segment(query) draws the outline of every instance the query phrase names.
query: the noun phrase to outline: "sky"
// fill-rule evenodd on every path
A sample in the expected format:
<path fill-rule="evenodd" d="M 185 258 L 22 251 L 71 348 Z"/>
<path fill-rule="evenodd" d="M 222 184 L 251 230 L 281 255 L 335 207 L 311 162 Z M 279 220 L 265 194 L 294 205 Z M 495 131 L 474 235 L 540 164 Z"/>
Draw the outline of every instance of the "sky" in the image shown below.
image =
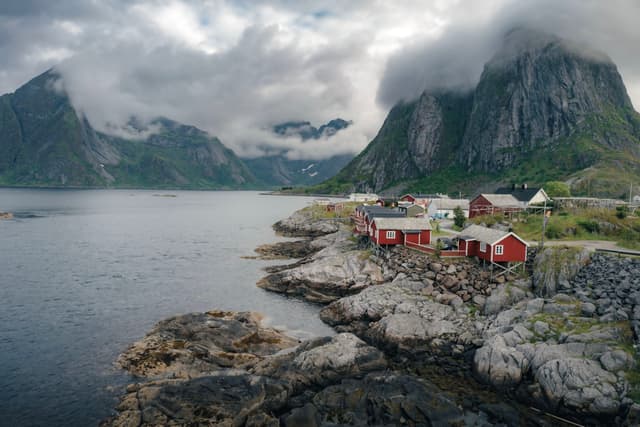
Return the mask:
<path fill-rule="evenodd" d="M 470 90 L 476 85 L 485 64 L 496 51 L 505 32 L 520 26 L 553 33 L 605 52 L 617 65 L 636 109 L 640 106 L 640 58 L 638 54 L 640 6 L 639 0 L 397 0 L 254 0 L 1 0 L 0 5 L 0 93 L 8 93 L 53 66 L 78 113 L 85 115 L 95 128 L 112 134 L 135 136 L 127 125 L 132 116 L 143 122 L 161 116 L 199 127 L 218 137 L 242 157 L 284 152 L 291 158 L 325 158 L 334 154 L 357 153 L 375 136 L 391 106 L 398 102 L 418 97 L 422 91 L 435 88 Z M 338 117 L 354 122 L 352 126 L 331 138 L 304 142 L 294 137 L 278 138 L 270 131 L 275 124 L 296 120 L 310 121 L 315 127 Z"/>

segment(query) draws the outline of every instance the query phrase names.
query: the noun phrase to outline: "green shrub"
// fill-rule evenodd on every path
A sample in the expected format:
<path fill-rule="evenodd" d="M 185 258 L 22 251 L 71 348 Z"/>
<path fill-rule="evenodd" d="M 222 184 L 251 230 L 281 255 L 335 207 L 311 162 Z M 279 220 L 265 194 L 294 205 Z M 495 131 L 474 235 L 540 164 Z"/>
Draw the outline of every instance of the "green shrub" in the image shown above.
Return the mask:
<path fill-rule="evenodd" d="M 622 219 L 626 218 L 629 214 L 629 210 L 628 206 L 624 205 L 620 206 L 617 206 L 616 209 L 616 217 L 620 219 Z"/>
<path fill-rule="evenodd" d="M 564 234 L 562 229 L 558 224 L 552 223 L 548 223 L 546 227 L 545 234 L 546 237 L 550 239 L 557 239 L 562 238 Z"/>
<path fill-rule="evenodd" d="M 466 219 L 463 211 L 458 205 L 454 210 L 454 224 L 458 227 L 460 228 L 465 227 L 464 226 Z"/>
<path fill-rule="evenodd" d="M 599 231 L 599 225 L 597 221 L 593 220 L 577 220 L 577 225 L 581 227 L 586 231 L 589 233 L 598 233 Z"/>

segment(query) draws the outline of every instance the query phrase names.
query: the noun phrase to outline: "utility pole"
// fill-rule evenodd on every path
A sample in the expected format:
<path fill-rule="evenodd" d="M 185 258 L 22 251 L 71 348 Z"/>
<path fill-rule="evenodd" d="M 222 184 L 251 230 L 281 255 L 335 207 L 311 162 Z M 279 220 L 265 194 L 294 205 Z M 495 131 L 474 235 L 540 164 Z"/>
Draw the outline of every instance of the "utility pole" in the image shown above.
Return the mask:
<path fill-rule="evenodd" d="M 632 199 L 632 183 L 630 183 L 629 198 L 629 205 L 631 205 Z"/>
<path fill-rule="evenodd" d="M 542 230 L 541 245 L 541 249 L 545 248 L 544 247 L 544 239 L 545 235 L 547 218 L 546 213 L 546 198 L 545 196 L 543 212 Z"/>

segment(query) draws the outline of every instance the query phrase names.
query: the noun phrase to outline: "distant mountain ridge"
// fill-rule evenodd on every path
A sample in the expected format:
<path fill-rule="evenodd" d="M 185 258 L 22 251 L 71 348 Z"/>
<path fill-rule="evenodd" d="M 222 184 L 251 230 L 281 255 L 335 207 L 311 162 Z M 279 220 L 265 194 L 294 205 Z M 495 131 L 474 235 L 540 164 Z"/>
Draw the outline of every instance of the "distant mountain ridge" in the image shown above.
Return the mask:
<path fill-rule="evenodd" d="M 634 110 L 616 66 L 606 55 L 590 51 L 552 35 L 526 29 L 517 29 L 506 35 L 502 47 L 487 64 L 475 89 L 467 92 L 436 90 L 426 91 L 412 101 L 399 103 L 392 108 L 378 134 L 365 149 L 337 175 L 313 190 L 329 192 L 384 190 L 392 187 L 430 191 L 461 191 L 472 192 L 484 183 L 528 182 L 541 184 L 549 180 L 563 179 L 572 183 L 575 193 L 616 194 L 629 185 L 628 179 L 640 179 L 640 115 Z"/>
<path fill-rule="evenodd" d="M 317 184 L 332 177 L 346 165 L 356 155 L 352 154 L 335 155 L 325 159 L 316 160 L 312 159 L 289 159 L 284 151 L 282 154 L 243 159 L 254 175 L 263 183 L 269 186 L 300 186 Z M 323 138 L 330 138 L 340 131 L 349 127 L 352 122 L 337 118 L 316 128 L 307 121 L 290 121 L 273 126 L 273 133 L 282 137 L 288 137 L 293 136 L 301 138 L 302 143 L 313 144 L 313 141 Z"/>
<path fill-rule="evenodd" d="M 160 130 L 143 140 L 133 140 L 109 135 L 96 131 L 87 120 L 76 113 L 66 94 L 53 87 L 58 77 L 54 70 L 49 70 L 25 84 L 14 92 L 0 97 L 0 185 L 80 187 L 227 188 L 248 188 L 257 186 L 257 180 L 235 154 L 217 139 L 194 127 L 177 123 L 167 119 L 158 119 L 151 124 Z"/>

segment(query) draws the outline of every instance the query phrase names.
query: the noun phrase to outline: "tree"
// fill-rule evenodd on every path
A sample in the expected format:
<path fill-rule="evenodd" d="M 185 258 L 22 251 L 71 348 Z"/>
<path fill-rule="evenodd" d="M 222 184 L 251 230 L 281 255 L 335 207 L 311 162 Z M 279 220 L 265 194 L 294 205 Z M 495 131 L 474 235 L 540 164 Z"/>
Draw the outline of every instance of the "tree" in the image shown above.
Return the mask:
<path fill-rule="evenodd" d="M 466 220 L 466 218 L 462 209 L 459 205 L 454 210 L 454 223 L 457 227 L 462 228 L 463 228 Z"/>
<path fill-rule="evenodd" d="M 544 189 L 546 193 L 550 198 L 559 197 L 570 197 L 571 195 L 569 186 L 565 183 L 560 181 L 549 181 L 544 185 Z"/>

